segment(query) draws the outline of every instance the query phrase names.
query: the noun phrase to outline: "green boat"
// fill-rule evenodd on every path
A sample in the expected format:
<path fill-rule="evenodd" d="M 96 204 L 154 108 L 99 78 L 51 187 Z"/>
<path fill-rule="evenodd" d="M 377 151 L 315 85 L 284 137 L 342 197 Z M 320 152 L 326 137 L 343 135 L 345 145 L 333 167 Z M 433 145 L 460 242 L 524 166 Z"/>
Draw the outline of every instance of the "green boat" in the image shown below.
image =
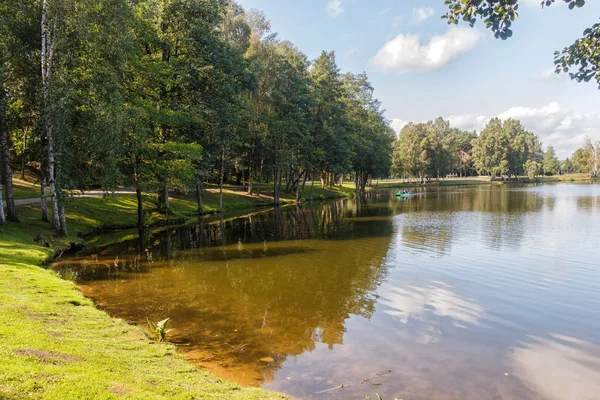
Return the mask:
<path fill-rule="evenodd" d="M 398 191 L 400 192 L 396 193 L 396 197 L 403 198 L 408 198 L 410 195 L 411 194 L 407 191 Z"/>

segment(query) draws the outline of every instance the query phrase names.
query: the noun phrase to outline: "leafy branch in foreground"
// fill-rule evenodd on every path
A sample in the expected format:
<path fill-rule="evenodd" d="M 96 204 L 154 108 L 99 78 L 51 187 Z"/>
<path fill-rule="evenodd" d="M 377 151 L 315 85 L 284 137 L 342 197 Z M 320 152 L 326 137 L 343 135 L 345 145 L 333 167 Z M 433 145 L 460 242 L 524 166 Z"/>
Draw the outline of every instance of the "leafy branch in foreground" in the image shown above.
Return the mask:
<path fill-rule="evenodd" d="M 596 79 L 600 87 L 600 23 L 596 23 L 590 28 L 586 29 L 583 33 L 583 37 L 577 40 L 570 46 L 565 48 L 561 51 L 555 51 L 555 57 L 556 73 L 564 72 L 569 74 L 572 79 L 578 82 L 588 82 L 592 79 Z M 569 72 L 570 68 L 577 66 L 580 68 L 575 72 Z"/>
<path fill-rule="evenodd" d="M 513 36 L 511 26 L 518 17 L 519 6 L 524 1 L 514 0 L 445 0 L 448 11 L 442 18 L 447 20 L 449 24 L 458 24 L 461 20 L 473 27 L 478 19 L 482 19 L 487 28 L 493 32 L 495 37 L 505 40 Z M 583 37 L 577 40 L 570 46 L 566 47 L 561 51 L 555 51 L 555 57 L 556 73 L 564 72 L 569 74 L 572 80 L 579 82 L 588 82 L 593 79 L 597 80 L 600 90 L 600 22 L 583 31 Z M 563 0 L 571 10 L 585 6 L 586 0 Z M 547 7 L 553 4 L 557 0 L 540 0 L 541 7 Z M 568 72 L 574 67 L 578 67 L 577 72 Z"/>
<path fill-rule="evenodd" d="M 496 38 L 505 40 L 511 37 L 513 33 L 511 29 L 512 23 L 518 18 L 519 0 L 446 0 L 444 4 L 448 6 L 449 10 L 442 18 L 447 19 L 449 24 L 456 24 L 461 20 L 468 22 L 472 28 L 479 17 L 483 19 L 487 29 L 491 29 Z M 570 10 L 585 6 L 585 0 L 563 0 L 568 6 Z M 542 0 L 539 4 L 543 7 L 547 7 L 553 4 L 556 0 Z"/>
<path fill-rule="evenodd" d="M 158 322 L 155 324 L 152 322 L 147 318 L 146 318 L 149 326 L 151 330 L 155 335 L 158 342 L 162 342 L 166 337 L 167 334 L 173 330 L 171 329 L 167 329 L 167 325 L 169 320 L 169 318 L 163 320 Z"/>

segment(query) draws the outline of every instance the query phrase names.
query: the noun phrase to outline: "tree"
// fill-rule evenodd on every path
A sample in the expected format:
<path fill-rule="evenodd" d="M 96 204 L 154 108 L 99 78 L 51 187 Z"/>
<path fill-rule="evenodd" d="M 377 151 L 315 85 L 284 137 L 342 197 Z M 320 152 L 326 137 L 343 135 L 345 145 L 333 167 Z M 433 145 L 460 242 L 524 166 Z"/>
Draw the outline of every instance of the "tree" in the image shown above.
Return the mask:
<path fill-rule="evenodd" d="M 332 187 L 335 174 L 347 172 L 349 168 L 348 162 L 350 153 L 349 121 L 346 114 L 346 106 L 343 100 L 343 85 L 341 79 L 340 72 L 335 60 L 335 52 L 323 52 L 313 63 L 311 74 L 313 82 L 315 133 L 315 151 L 314 164 L 321 172 L 322 188 L 327 183 Z"/>
<path fill-rule="evenodd" d="M 543 161 L 543 170 L 545 175 L 550 176 L 556 175 L 559 171 L 560 165 L 559 161 L 557 157 L 553 146 L 549 146 L 547 150 L 544 154 Z"/>
<path fill-rule="evenodd" d="M 505 40 L 513 36 L 512 24 L 518 17 L 518 10 L 521 3 L 517 0 L 446 0 L 445 4 L 449 6 L 449 11 L 442 17 L 447 19 L 449 24 L 456 24 L 461 20 L 474 26 L 478 19 L 483 19 L 487 28 L 492 30 L 496 38 Z M 570 74 L 571 79 L 581 82 L 587 82 L 594 78 L 598 83 L 600 89 L 600 22 L 583 31 L 583 37 L 574 42 L 571 46 L 566 47 L 561 51 L 555 51 L 556 73 L 565 72 Z M 585 6 L 585 0 L 563 0 L 571 10 Z M 540 0 L 540 7 L 546 7 L 552 5 L 556 0 Z M 569 72 L 574 67 L 578 68 L 576 72 Z"/>
<path fill-rule="evenodd" d="M 2 16 L 0 20 L 0 122 L 0 193 L 2 185 L 4 184 L 6 200 L 6 216 L 3 208 L 0 212 L 0 223 L 4 223 L 4 219 L 15 222 L 19 220 L 18 219 L 13 194 L 13 182 L 10 150 L 12 143 L 8 120 L 9 94 L 7 91 L 7 84 L 9 79 L 8 72 L 15 61 L 9 53 L 15 46 L 16 36 L 14 30 L 16 29 L 13 24 L 18 24 L 20 21 L 14 21 L 17 17 L 10 19 L 10 10 L 8 5 L 3 4 L 0 8 L 0 12 Z M 0 207 L 4 208 L 4 204 L 0 204 Z"/>
<path fill-rule="evenodd" d="M 542 165 L 538 162 L 534 160 L 530 159 L 531 160 L 527 160 L 524 166 L 527 175 L 529 179 L 535 179 L 542 171 Z"/>
<path fill-rule="evenodd" d="M 453 170 L 453 161 L 455 149 L 455 136 L 457 131 L 451 128 L 448 121 L 439 118 L 434 121 L 430 121 L 426 123 L 408 123 L 401 131 L 399 137 L 394 144 L 392 169 L 397 176 L 407 174 L 411 177 L 419 177 L 421 184 L 429 177 L 439 178 L 448 174 Z"/>
<path fill-rule="evenodd" d="M 561 162 L 560 165 L 561 173 L 565 173 L 567 174 L 572 172 L 575 168 L 575 166 L 571 159 L 572 158 L 567 158 Z"/>
<path fill-rule="evenodd" d="M 368 178 L 386 176 L 389 172 L 391 164 L 391 146 L 394 138 L 394 134 L 383 114 L 380 103 L 374 96 L 374 91 L 365 73 L 358 75 L 347 73 L 342 78 L 345 90 L 344 99 L 350 126 L 352 151 L 351 158 L 352 169 L 355 174 L 355 184 L 356 192 L 364 193 Z"/>
<path fill-rule="evenodd" d="M 501 120 L 493 117 L 482 131 L 477 139 L 473 140 L 473 158 L 475 168 L 481 173 L 490 175 L 494 178 L 503 174 L 509 172 L 509 159 L 508 161 L 510 141 L 508 137 L 504 134 Z"/>
<path fill-rule="evenodd" d="M 510 119 L 503 122 L 497 118 L 492 118 L 480 134 L 478 138 L 474 140 L 472 153 L 475 169 L 482 173 L 489 174 L 494 177 L 506 174 L 509 179 L 513 176 L 519 176 L 526 172 L 525 164 L 529 160 L 541 161 L 541 145 L 537 136 L 530 132 L 526 131 L 519 121 Z"/>
<path fill-rule="evenodd" d="M 169 213 L 169 189 L 197 192 L 199 213 L 203 212 L 202 200 L 203 182 L 218 183 L 221 191 L 219 210 L 223 209 L 223 187 L 229 176 L 237 175 L 238 182 L 247 177 L 249 193 L 254 179 L 274 180 L 274 203 L 280 203 L 282 190 L 295 195 L 298 203 L 302 202 L 306 181 L 320 176 L 324 187 L 354 171 L 363 191 L 370 178 L 387 175 L 390 165 L 390 144 L 394 136 L 366 75 L 341 74 L 333 52 L 324 52 L 313 63 L 291 43 L 278 40 L 261 12 L 246 13 L 241 6 L 230 0 L 115 0 L 100 2 L 93 0 L 24 0 L 0 2 L 0 190 L 6 193 L 9 219 L 16 219 L 12 200 L 11 167 L 20 162 L 22 175 L 29 160 L 31 168 L 38 168 L 41 185 L 42 219 L 51 222 L 56 235 L 67 235 L 65 207 L 72 192 L 100 188 L 107 192 L 125 184 L 136 187 L 139 228 L 144 227 L 144 193 L 158 192 L 157 209 Z M 453 162 L 435 148 L 451 149 L 453 141 L 428 128 L 426 140 L 431 143 L 426 160 L 440 172 Z M 52 213 L 47 211 L 46 186 L 50 187 Z"/>
<path fill-rule="evenodd" d="M 6 219 L 2 197 L 3 197 L 2 188 L 3 184 L 6 187 L 6 191 L 8 220 L 17 221 L 16 212 L 12 195 L 12 173 L 10 165 L 10 160 L 8 140 L 9 140 L 8 131 L 6 109 L 6 92 L 4 88 L 4 83 L 2 66 L 0 63 L 0 169 L 0 224 L 4 224 Z"/>
<path fill-rule="evenodd" d="M 600 141 L 593 145 L 592 141 L 588 139 L 584 147 L 585 148 L 585 152 L 587 156 L 587 165 L 590 177 L 597 177 L 599 172 L 600 158 Z"/>
<path fill-rule="evenodd" d="M 472 154 L 473 140 L 477 138 L 477 134 L 474 132 L 460 131 L 455 134 L 454 140 L 453 157 L 453 164 L 454 172 L 461 177 L 465 176 L 469 176 L 473 174 L 475 170 L 474 169 Z"/>

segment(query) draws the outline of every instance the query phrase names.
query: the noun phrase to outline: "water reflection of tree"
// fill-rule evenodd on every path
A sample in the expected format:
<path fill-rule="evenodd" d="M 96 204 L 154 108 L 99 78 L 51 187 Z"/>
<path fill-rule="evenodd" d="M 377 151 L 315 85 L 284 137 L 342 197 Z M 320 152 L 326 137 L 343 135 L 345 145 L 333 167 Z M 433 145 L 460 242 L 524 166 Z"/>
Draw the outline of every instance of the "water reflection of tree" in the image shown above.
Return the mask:
<path fill-rule="evenodd" d="M 396 214 L 401 214 L 402 218 L 397 223 L 397 230 L 401 231 L 403 243 L 410 248 L 425 251 L 431 251 L 439 256 L 449 253 L 453 242 L 459 238 L 472 237 L 472 231 L 476 230 L 482 235 L 478 239 L 497 250 L 507 247 L 517 247 L 521 245 L 528 214 L 540 211 L 548 201 L 538 194 L 522 190 L 514 190 L 503 187 L 492 186 L 465 190 L 452 189 L 417 193 L 408 200 L 392 200 L 390 205 Z"/>
<path fill-rule="evenodd" d="M 578 209 L 583 210 L 591 214 L 597 213 L 600 208 L 600 196 L 586 196 L 584 197 L 577 197 L 577 205 Z"/>
<path fill-rule="evenodd" d="M 190 344 L 182 348 L 193 362 L 218 370 L 224 376 L 250 384 L 270 379 L 285 359 L 314 349 L 318 342 L 331 347 L 343 342 L 346 321 L 352 314 L 368 318 L 374 313 L 376 299 L 374 292 L 387 274 L 383 264 L 392 235 L 391 217 L 385 222 L 369 219 L 369 215 L 390 214 L 389 210 L 359 208 L 363 219 L 345 218 L 355 212 L 354 202 L 344 201 L 326 205 L 285 208 L 278 211 L 255 214 L 231 221 L 203 222 L 197 225 L 177 228 L 164 228 L 134 242 L 124 242 L 99 251 L 96 255 L 81 255 L 80 260 L 95 258 L 96 272 L 88 277 L 94 281 L 82 282 L 83 291 L 110 313 L 129 320 L 144 321 L 146 317 L 158 320 L 169 316 L 173 321 L 175 339 Z M 107 265 L 116 266 L 110 274 L 103 274 Z M 273 357 L 273 362 L 261 363 L 260 358 Z M 77 260 L 72 260 L 72 267 L 77 267 Z"/>

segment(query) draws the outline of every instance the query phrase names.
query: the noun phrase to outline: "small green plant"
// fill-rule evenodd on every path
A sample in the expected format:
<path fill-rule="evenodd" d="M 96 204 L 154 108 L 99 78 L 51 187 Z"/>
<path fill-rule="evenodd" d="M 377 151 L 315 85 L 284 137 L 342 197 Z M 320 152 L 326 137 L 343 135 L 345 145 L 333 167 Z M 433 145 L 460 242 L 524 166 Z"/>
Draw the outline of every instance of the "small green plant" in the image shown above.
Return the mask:
<path fill-rule="evenodd" d="M 166 328 L 169 320 L 169 318 L 163 320 L 156 323 L 157 324 L 152 323 L 147 317 L 147 322 L 150 328 L 156 336 L 156 338 L 158 342 L 162 342 L 166 337 L 166 335 L 172 330 Z"/>
<path fill-rule="evenodd" d="M 381 396 L 377 393 L 376 394 L 376 395 L 378 399 L 379 400 L 383 400 Z M 370 400 L 370 397 L 368 396 L 367 395 L 366 400 Z M 395 400 L 400 400 L 396 398 Z"/>

